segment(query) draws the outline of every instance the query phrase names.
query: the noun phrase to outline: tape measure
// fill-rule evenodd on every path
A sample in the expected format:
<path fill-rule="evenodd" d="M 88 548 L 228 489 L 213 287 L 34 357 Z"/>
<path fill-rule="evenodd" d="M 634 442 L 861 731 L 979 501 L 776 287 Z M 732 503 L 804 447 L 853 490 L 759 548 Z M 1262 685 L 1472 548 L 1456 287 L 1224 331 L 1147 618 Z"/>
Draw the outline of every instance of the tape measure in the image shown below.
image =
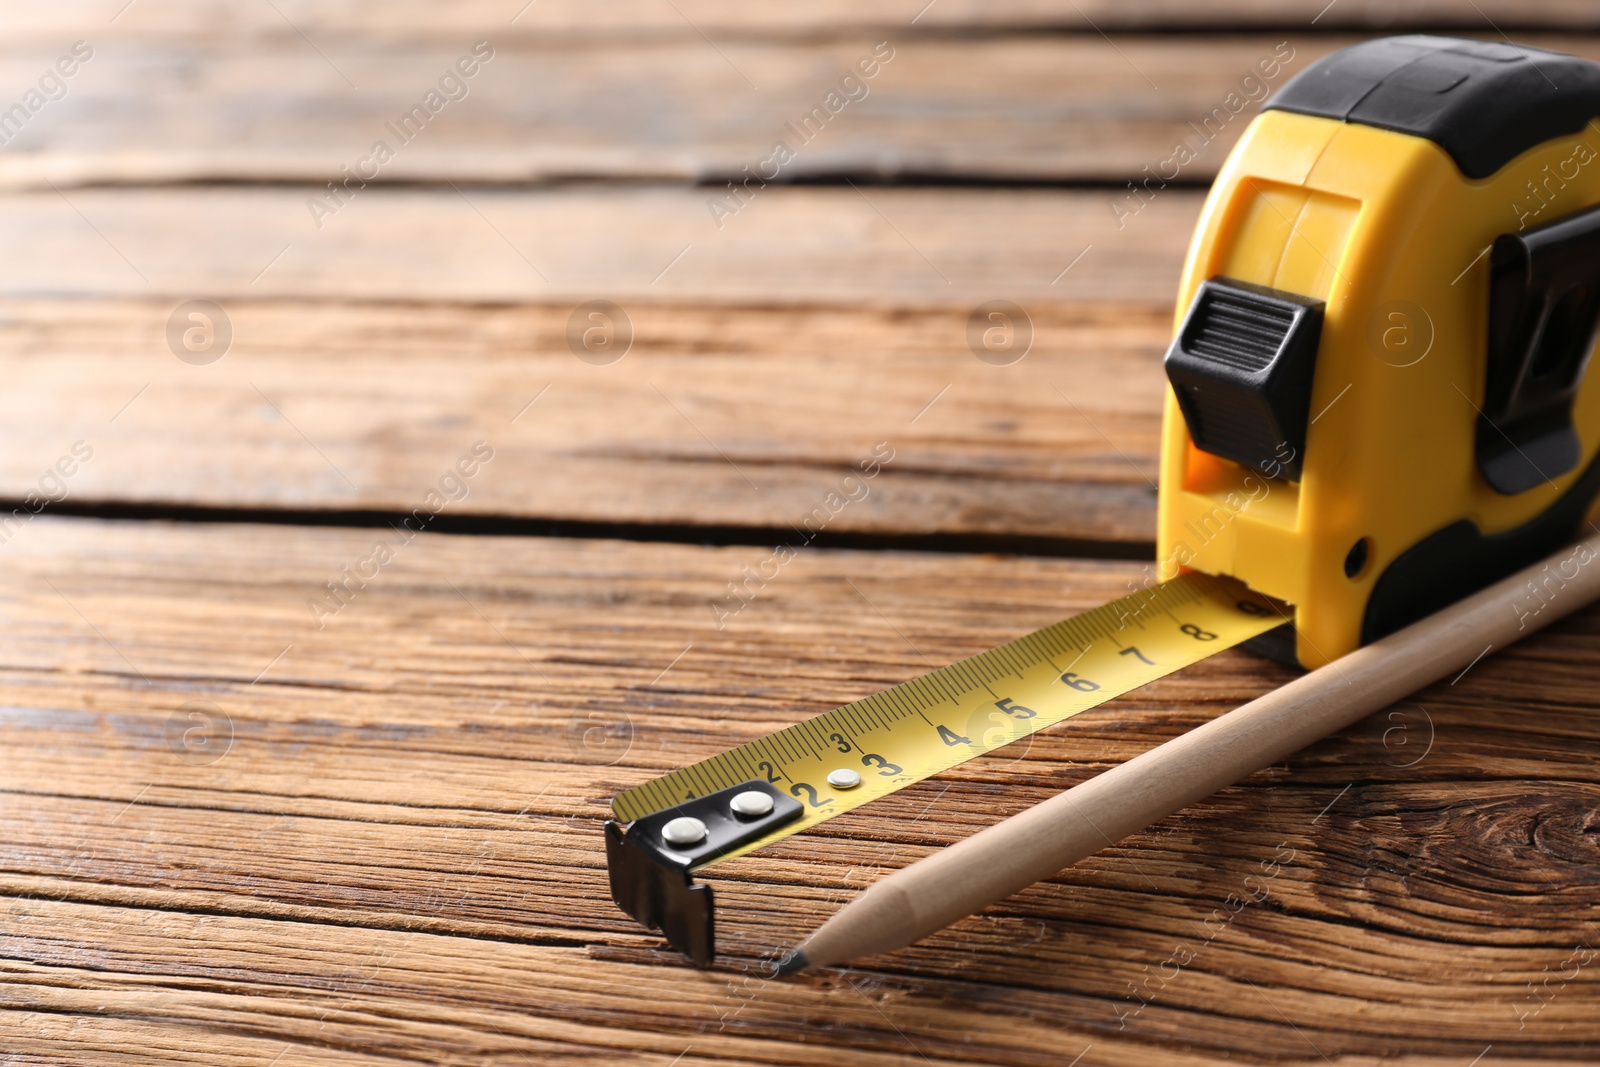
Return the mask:
<path fill-rule="evenodd" d="M 671 943 L 704 967 L 713 960 L 713 897 L 709 886 L 694 883 L 689 872 L 752 851 L 1016 741 L 1216 653 L 1288 625 L 1288 608 L 1227 577 L 1191 572 L 1132 594 L 622 792 L 611 803 L 618 821 L 606 822 L 608 870 L 613 900 L 648 927 L 663 929 Z"/>
<path fill-rule="evenodd" d="M 1317 668 L 1551 554 L 1594 520 L 1600 493 L 1600 384 L 1586 373 L 1600 325 L 1600 63 L 1510 44 L 1411 35 L 1361 42 L 1316 61 L 1269 99 L 1217 173 L 1188 252 L 1168 356 L 1157 531 L 1160 584 L 619 794 L 605 832 L 612 895 L 619 906 L 703 965 L 713 958 L 712 895 L 689 872 L 767 844 L 995 749 L 1243 641 L 1286 662 Z"/>
<path fill-rule="evenodd" d="M 611 802 L 616 818 L 629 823 L 666 810 L 691 818 L 689 802 L 753 781 L 763 781 L 801 803 L 800 815 L 754 839 L 688 865 L 690 870 L 758 848 L 1011 743 L 1287 622 L 1286 609 L 1232 579 L 1193 572 L 1135 593 L 625 791 Z"/>

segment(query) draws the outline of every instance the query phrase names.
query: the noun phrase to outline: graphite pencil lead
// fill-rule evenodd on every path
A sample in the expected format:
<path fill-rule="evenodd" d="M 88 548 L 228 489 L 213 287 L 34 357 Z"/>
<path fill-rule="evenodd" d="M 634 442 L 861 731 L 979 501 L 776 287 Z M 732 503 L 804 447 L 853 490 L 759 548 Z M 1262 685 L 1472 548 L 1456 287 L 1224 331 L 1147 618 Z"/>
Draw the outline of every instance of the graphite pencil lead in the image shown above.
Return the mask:
<path fill-rule="evenodd" d="M 773 977 L 781 977 L 801 971 L 808 965 L 808 961 L 803 953 L 797 949 L 785 955 L 776 965 Z"/>

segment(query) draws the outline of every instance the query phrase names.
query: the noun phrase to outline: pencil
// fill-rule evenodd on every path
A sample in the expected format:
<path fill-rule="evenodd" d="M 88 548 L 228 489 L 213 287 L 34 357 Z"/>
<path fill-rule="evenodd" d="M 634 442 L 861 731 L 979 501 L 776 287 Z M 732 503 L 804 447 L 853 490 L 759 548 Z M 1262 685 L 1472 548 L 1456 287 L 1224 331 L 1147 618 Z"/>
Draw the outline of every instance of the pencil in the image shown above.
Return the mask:
<path fill-rule="evenodd" d="M 1355 722 L 1600 598 L 1600 536 L 1599 532 L 1424 619 L 1296 679 L 1282 687 L 877 882 L 826 921 L 779 964 L 777 974 L 835 964 L 904 947 L 988 906 Z"/>

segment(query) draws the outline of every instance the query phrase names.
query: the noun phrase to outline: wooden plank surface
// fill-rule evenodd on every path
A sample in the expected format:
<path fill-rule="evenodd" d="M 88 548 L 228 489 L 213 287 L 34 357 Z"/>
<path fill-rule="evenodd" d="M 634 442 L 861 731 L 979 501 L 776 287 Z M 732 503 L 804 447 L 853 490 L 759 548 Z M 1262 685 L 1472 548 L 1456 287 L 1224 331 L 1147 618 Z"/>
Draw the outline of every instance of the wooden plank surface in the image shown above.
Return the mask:
<path fill-rule="evenodd" d="M 81 1019 L 80 1063 L 118 1063 L 116 1046 L 217 1029 L 231 1063 L 288 1050 L 339 1064 L 373 1056 L 455 1063 L 518 1055 L 547 1061 L 801 1063 L 832 1054 L 864 1063 L 1059 1063 L 1092 1045 L 1091 1063 L 1201 1062 L 1232 1048 L 1281 1063 L 1400 1056 L 1411 1062 L 1468 1062 L 1489 1044 L 1507 1061 L 1584 1062 L 1600 1039 L 1600 990 L 1580 956 L 1600 925 L 1592 824 L 1597 782 L 1588 663 L 1600 618 L 1593 610 L 1168 822 L 915 948 L 848 971 L 777 984 L 761 977 L 762 960 L 863 882 L 1271 687 L 1283 673 L 1231 652 L 1035 739 L 1027 751 L 983 760 L 717 870 L 727 961 L 714 972 L 692 973 L 605 901 L 598 824 L 615 789 L 925 669 L 1115 595 L 1139 564 L 809 551 L 721 632 L 704 606 L 757 550 L 421 534 L 343 611 L 315 630 L 303 600 L 371 543 L 371 532 L 38 519 L 9 543 L 0 596 L 14 639 L 6 656 L 4 855 L 7 1048 L 41 1047 Z"/>
<path fill-rule="evenodd" d="M 0 622 L 0 1064 L 298 1064 L 981 1065 L 1590 1063 L 1600 1041 L 1600 899 L 1593 682 L 1600 612 L 1590 610 L 906 952 L 792 982 L 767 980 L 772 955 L 873 879 L 1282 683 L 1284 670 L 1228 652 L 1033 740 L 717 869 L 723 963 L 698 973 L 608 902 L 599 826 L 616 791 L 1116 596 L 1141 578 L 1152 535 L 1154 452 L 1172 296 L 1204 184 L 1256 106 L 1248 101 L 1176 182 L 1141 206 L 1125 182 L 1163 159 L 1281 41 L 1296 53 L 1274 82 L 1361 31 L 1449 28 L 1600 57 L 1594 6 L 1574 0 L 1287 0 L 734 4 L 719 0 L 386 1 L 65 0 L 0 15 L 1 110 L 79 40 L 95 53 L 0 151 Z M 469 86 L 335 212 L 311 201 L 478 39 L 496 50 Z M 896 50 L 869 85 L 736 211 L 716 198 L 879 40 Z M 969 319 L 987 301 L 1019 304 L 1033 338 L 1020 362 L 979 359 Z M 578 304 L 619 304 L 633 343 L 611 364 L 571 341 Z M 220 360 L 180 354 L 186 302 L 214 300 L 232 338 Z M 730 593 L 782 538 L 824 530 L 744 607 Z M 327 594 L 383 542 L 392 557 L 341 606 Z M 845 477 L 889 449 L 872 479 Z"/>
<path fill-rule="evenodd" d="M 748 4 L 727 0 L 618 0 L 599 6 L 576 0 L 540 0 L 533 4 L 500 0 L 464 0 L 445 6 L 421 0 L 356 0 L 335 4 L 306 0 L 275 0 L 272 5 L 235 4 L 225 0 L 137 0 L 136 7 L 123 0 L 64 0 L 55 4 L 19 6 L 6 17 L 15 38 L 73 37 L 97 30 L 111 37 L 214 38 L 222 35 L 329 41 L 409 34 L 418 37 L 463 30 L 494 31 L 511 38 L 652 36 L 789 37 L 914 28 L 927 32 L 1014 30 L 1019 29 L 1084 32 L 1285 28 L 1355 29 L 1391 33 L 1422 27 L 1474 30 L 1547 28 L 1596 30 L 1596 13 L 1587 0 L 1548 0 L 1534 5 L 1518 0 L 1339 0 L 1220 0 L 1203 6 L 1181 0 L 1078 0 L 1064 5 L 1045 0 L 895 0 L 873 5 L 827 0 L 802 5 Z"/>
<path fill-rule="evenodd" d="M 235 341 L 221 361 L 200 367 L 176 359 L 166 342 L 167 301 L 12 301 L 0 323 L 0 416 L 8 446 L 0 455 L 0 494 L 19 503 L 32 491 L 75 509 L 109 504 L 382 513 L 394 521 L 421 505 L 454 461 L 481 440 L 495 457 L 437 511 L 443 524 L 476 517 L 747 529 L 775 539 L 803 526 L 818 534 L 982 536 L 1022 544 L 1118 543 L 1149 552 L 1167 311 L 1139 306 L 1034 305 L 1032 350 L 1009 367 L 983 363 L 967 345 L 969 310 L 731 308 L 633 304 L 634 348 L 611 366 L 585 364 L 566 345 L 570 307 L 264 302 L 228 303 Z M 58 487 L 44 474 L 78 440 L 95 453 Z M 877 451 L 891 456 L 870 480 L 845 479 Z"/>
<path fill-rule="evenodd" d="M 853 463 L 885 439 L 900 451 L 869 497 L 830 520 L 831 530 L 910 535 L 976 535 L 1138 545 L 1150 542 L 1161 356 L 1170 335 L 1170 301 L 1199 194 L 1171 189 L 1118 228 L 1105 192 L 775 188 L 718 232 L 697 193 L 663 188 L 587 187 L 531 192 L 375 190 L 317 232 L 306 219 L 299 189 L 89 190 L 19 194 L 0 200 L 12 254 L 0 263 L 0 289 L 15 298 L 0 322 L 8 381 L 0 406 L 12 445 L 0 460 L 0 494 L 19 502 L 73 440 L 98 449 L 67 489 L 74 502 L 409 512 L 459 450 L 482 438 L 502 451 L 501 463 L 449 515 L 783 529 L 802 521 Z M 594 367 L 575 356 L 567 334 L 576 305 L 600 297 L 621 304 L 635 345 L 617 364 Z M 234 340 L 219 362 L 197 367 L 177 359 L 166 331 L 178 304 L 193 298 L 220 300 Z M 969 321 L 979 304 L 995 298 L 1018 303 L 1033 341 L 1019 363 L 995 367 L 974 355 Z"/>
<path fill-rule="evenodd" d="M 1270 88 L 1349 38 L 1244 36 L 1216 41 L 1202 55 L 1185 39 L 1133 39 L 1115 47 L 1094 36 L 1002 36 L 977 41 L 948 39 L 732 40 L 710 48 L 700 37 L 584 44 L 561 40 L 493 41 L 460 28 L 426 38 L 368 39 L 359 46 L 313 51 L 297 35 L 266 43 L 203 38 L 192 43 L 104 43 L 69 82 L 67 94 L 27 123 L 0 159 L 0 187 L 212 180 L 342 183 L 352 174 L 377 181 L 538 182 L 590 178 L 700 181 L 716 187 L 754 175 L 786 182 L 847 174 L 859 180 L 903 175 L 1021 180 L 1121 179 L 1168 159 L 1179 141 L 1193 142 L 1197 156 L 1181 176 L 1189 183 L 1207 180 Z M 0 56 L 0 79 L 25 85 L 57 56 L 34 48 Z M 1194 128 L 1232 93 L 1234 100 L 1203 136 Z M 401 118 L 432 89 L 436 100 L 404 129 Z M 465 56 L 474 75 L 437 84 Z M 260 86 L 273 83 L 272 107 L 261 107 Z"/>
<path fill-rule="evenodd" d="M 0 189 L 86 184 L 245 181 L 342 185 L 357 202 L 378 182 L 536 183 L 594 178 L 695 181 L 737 208 L 724 182 L 772 181 L 913 179 L 1116 183 L 1157 174 L 1188 186 L 1207 183 L 1267 94 L 1310 63 L 1354 38 L 1293 32 L 1220 37 L 1197 49 L 1192 38 L 1006 34 L 974 40 L 937 36 L 774 41 L 740 38 L 711 47 L 700 36 L 640 41 L 493 40 L 458 22 L 452 33 L 371 38 L 314 51 L 296 34 L 266 43 L 222 37 L 178 42 L 103 42 L 47 109 L 30 118 L 0 156 Z M 56 58 L 60 43 L 0 52 L 0 82 L 27 85 Z M 1523 42 L 1600 57 L 1600 42 L 1525 34 Z M 438 84 L 463 56 L 474 76 Z M 404 129 L 401 119 L 432 90 L 435 99 Z M 262 106 L 261 86 L 272 84 L 271 106 Z M 479 39 L 492 59 L 472 58 Z"/>
<path fill-rule="evenodd" d="M 318 228 L 305 207 L 310 188 L 273 186 L 62 190 L 0 196 L 0 228 L 9 254 L 0 263 L 0 294 L 235 299 L 282 297 L 321 300 L 505 303 L 583 302 L 807 305 L 974 306 L 980 302 L 1123 301 L 1171 306 L 1181 263 L 1203 197 L 1196 191 L 1169 188 L 1120 220 L 1113 190 L 772 187 L 718 228 L 700 188 L 585 184 L 542 190 L 373 188 Z"/>

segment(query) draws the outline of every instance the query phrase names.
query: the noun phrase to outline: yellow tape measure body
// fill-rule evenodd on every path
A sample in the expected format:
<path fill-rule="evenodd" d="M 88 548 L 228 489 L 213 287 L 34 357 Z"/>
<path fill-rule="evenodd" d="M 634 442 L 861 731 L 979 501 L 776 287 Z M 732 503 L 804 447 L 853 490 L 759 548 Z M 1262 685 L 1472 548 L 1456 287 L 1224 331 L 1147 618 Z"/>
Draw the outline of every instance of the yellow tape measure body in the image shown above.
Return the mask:
<path fill-rule="evenodd" d="M 803 803 L 801 817 L 748 844 L 701 866 L 748 852 L 1001 747 L 1287 622 L 1286 608 L 1232 579 L 1193 572 L 1135 593 L 625 791 L 611 802 L 618 820 L 629 822 L 715 791 L 762 778 Z"/>

